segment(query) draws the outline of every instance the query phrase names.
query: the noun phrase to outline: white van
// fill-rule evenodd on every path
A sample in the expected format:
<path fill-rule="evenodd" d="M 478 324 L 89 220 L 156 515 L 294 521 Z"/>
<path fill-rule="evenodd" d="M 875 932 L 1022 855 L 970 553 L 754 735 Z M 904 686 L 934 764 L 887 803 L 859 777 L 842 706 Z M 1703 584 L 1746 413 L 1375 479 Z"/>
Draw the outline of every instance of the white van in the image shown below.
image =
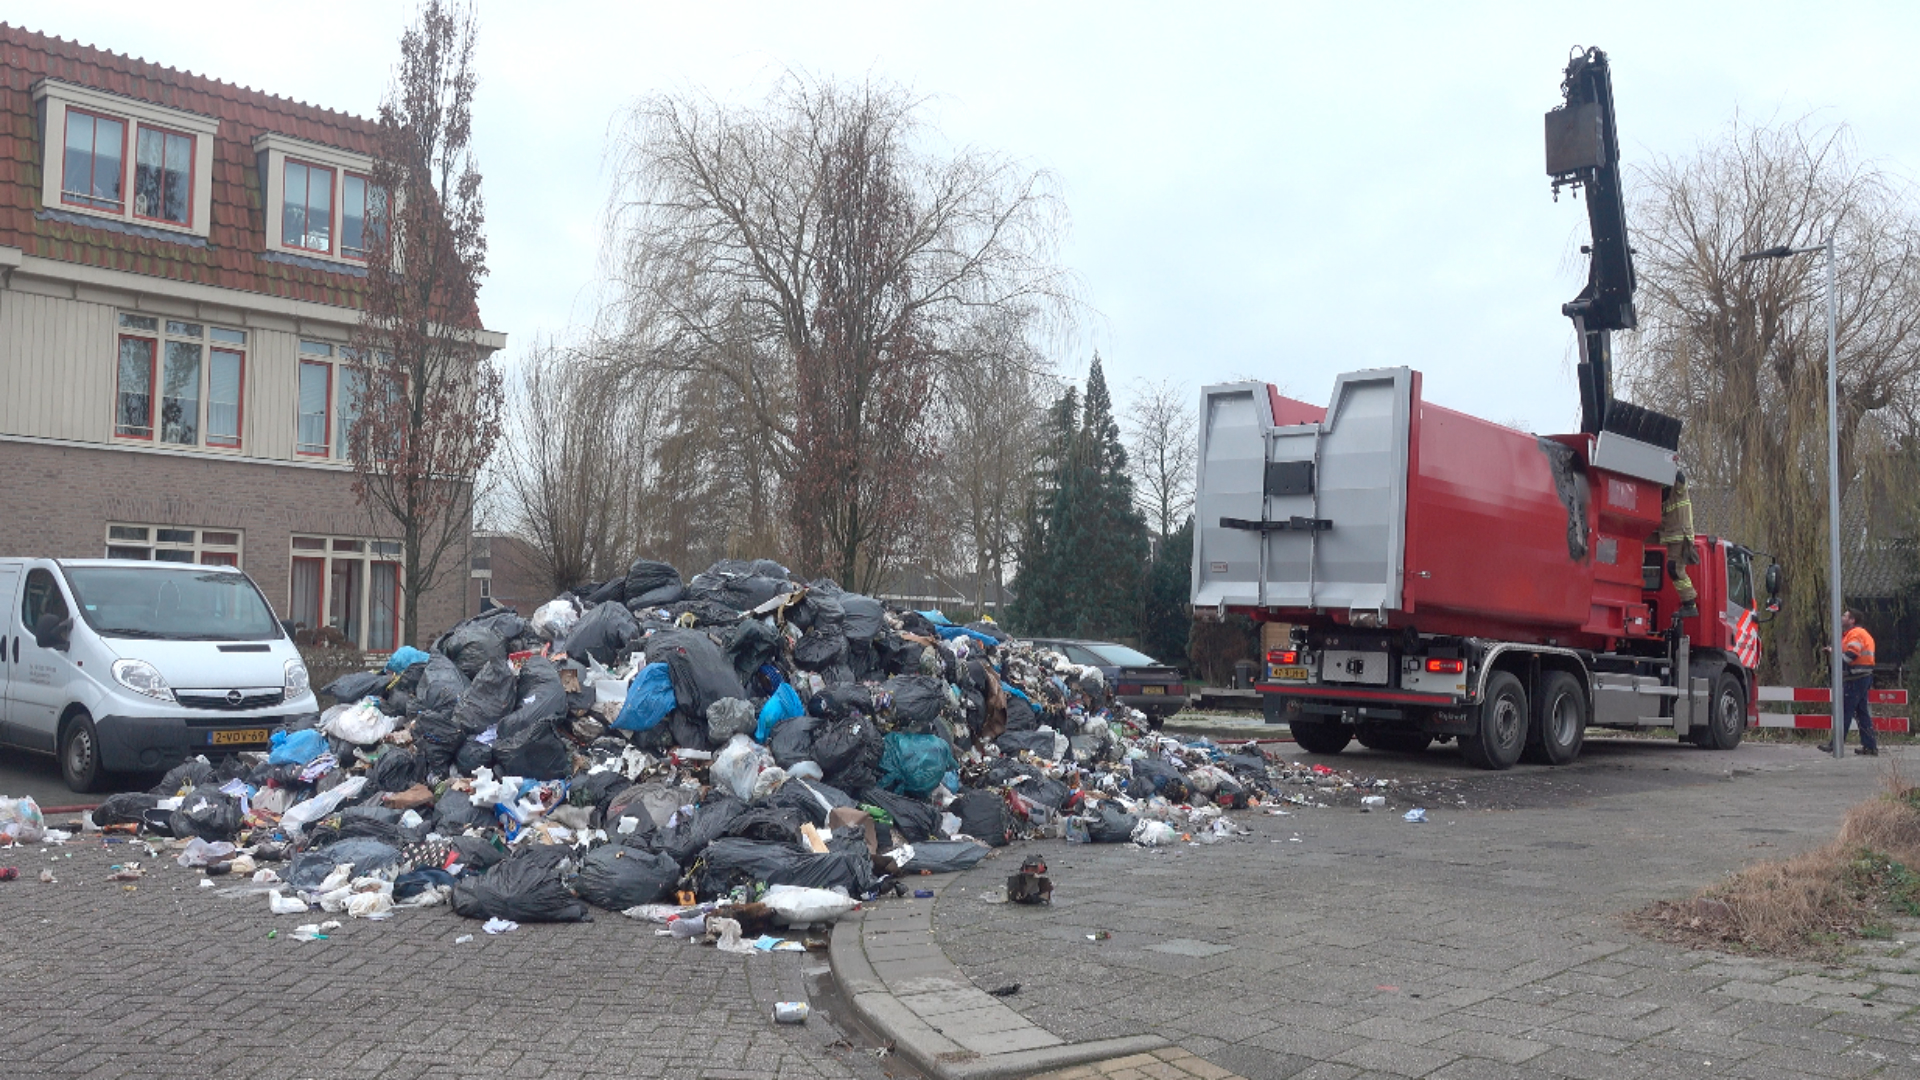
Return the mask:
<path fill-rule="evenodd" d="M 253 581 L 237 568 L 128 560 L 0 559 L 0 653 L 0 743 L 58 756 L 66 782 L 75 791 L 96 790 L 114 772 L 164 770 L 195 754 L 266 748 L 272 730 L 286 720 L 318 710 L 305 668 L 292 641 Z"/>

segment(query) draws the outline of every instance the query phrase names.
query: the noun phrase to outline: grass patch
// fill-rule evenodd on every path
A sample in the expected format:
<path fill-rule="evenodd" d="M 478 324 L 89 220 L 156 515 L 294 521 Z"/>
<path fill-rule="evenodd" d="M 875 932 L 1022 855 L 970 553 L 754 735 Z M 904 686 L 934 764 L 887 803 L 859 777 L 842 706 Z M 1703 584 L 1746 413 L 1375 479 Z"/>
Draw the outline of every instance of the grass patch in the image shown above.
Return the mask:
<path fill-rule="evenodd" d="M 1885 792 L 1850 809 L 1833 841 L 1817 849 L 1787 859 L 1754 864 L 1684 901 L 1660 901 L 1634 914 L 1636 923 L 1653 937 L 1682 944 L 1793 957 L 1832 957 L 1855 941 L 1885 937 L 1892 932 L 1889 919 L 1920 917 L 1920 787 L 1909 787 L 1891 762 L 1885 772 Z"/>

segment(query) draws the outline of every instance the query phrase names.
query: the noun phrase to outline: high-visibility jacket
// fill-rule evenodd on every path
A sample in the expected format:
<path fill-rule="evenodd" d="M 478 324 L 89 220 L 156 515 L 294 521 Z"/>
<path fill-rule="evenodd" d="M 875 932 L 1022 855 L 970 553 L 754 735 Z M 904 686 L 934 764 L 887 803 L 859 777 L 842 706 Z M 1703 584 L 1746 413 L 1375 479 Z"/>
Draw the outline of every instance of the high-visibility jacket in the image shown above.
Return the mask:
<path fill-rule="evenodd" d="M 1856 626 L 1843 634 L 1842 643 L 1846 674 L 1850 678 L 1870 676 L 1875 660 L 1875 643 L 1873 637 L 1862 627 Z"/>

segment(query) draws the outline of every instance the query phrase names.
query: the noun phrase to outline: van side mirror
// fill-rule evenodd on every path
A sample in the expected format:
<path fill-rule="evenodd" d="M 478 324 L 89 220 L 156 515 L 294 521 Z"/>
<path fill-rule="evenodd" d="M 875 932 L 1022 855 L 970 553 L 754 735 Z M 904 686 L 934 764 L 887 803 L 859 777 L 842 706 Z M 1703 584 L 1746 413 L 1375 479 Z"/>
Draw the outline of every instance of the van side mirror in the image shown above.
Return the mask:
<path fill-rule="evenodd" d="M 34 630 L 35 642 L 38 648 L 65 651 L 70 647 L 70 638 L 73 624 L 71 618 L 63 619 L 51 612 L 41 613 L 36 622 Z"/>

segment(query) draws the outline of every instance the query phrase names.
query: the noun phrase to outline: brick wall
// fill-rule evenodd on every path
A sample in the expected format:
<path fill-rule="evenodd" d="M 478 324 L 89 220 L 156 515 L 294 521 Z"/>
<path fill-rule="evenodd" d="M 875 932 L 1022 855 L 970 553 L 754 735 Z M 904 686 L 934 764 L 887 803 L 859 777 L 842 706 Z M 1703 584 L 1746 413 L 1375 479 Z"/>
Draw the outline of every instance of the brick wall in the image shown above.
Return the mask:
<path fill-rule="evenodd" d="M 0 554 L 22 557 L 102 558 L 107 522 L 205 527 L 236 530 L 243 534 L 242 568 L 254 579 L 282 618 L 289 610 L 290 537 L 296 533 L 354 536 L 393 535 L 372 527 L 367 510 L 354 499 L 351 473 L 224 459 L 0 441 Z M 422 647 L 467 612 L 465 551 L 457 547 L 447 554 L 438 585 L 423 599 L 420 626 Z"/>

